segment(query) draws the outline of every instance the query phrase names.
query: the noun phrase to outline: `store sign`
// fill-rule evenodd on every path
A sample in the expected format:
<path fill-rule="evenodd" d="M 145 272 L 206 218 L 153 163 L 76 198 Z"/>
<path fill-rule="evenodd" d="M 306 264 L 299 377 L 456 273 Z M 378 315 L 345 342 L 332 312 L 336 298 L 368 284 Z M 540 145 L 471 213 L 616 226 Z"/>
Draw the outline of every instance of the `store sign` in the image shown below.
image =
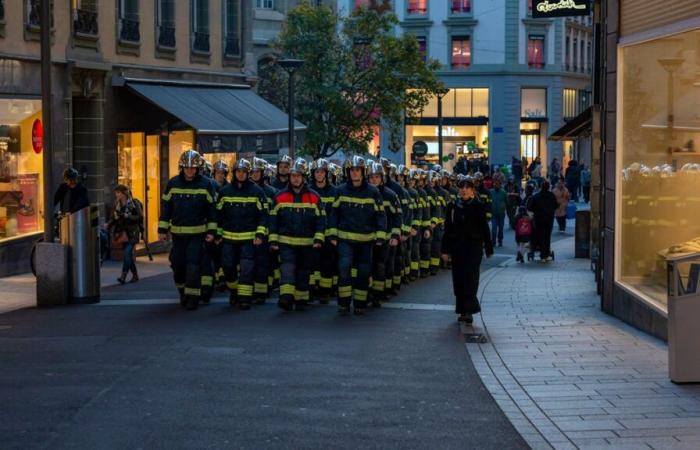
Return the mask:
<path fill-rule="evenodd" d="M 33 123 L 32 128 L 32 148 L 36 154 L 40 154 L 43 150 L 44 140 L 43 138 L 44 134 L 42 123 L 40 119 L 36 119 Z"/>
<path fill-rule="evenodd" d="M 21 153 L 21 128 L 18 126 L 0 125 L 0 150 L 7 151 L 11 153 Z"/>
<path fill-rule="evenodd" d="M 533 0 L 532 16 L 534 18 L 568 17 L 577 16 L 587 16 L 591 14 L 591 9 L 590 0 Z"/>
<path fill-rule="evenodd" d="M 412 151 L 414 156 L 419 157 L 425 156 L 428 152 L 428 148 L 427 144 L 423 141 L 416 141 L 413 145 L 412 147 Z"/>

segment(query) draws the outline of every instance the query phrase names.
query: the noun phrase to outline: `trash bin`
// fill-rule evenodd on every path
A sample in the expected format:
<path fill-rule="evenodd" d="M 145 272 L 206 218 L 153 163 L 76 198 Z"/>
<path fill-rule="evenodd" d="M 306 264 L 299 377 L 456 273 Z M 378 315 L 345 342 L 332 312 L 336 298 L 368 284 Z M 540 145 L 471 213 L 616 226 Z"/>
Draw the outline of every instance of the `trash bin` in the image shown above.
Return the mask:
<path fill-rule="evenodd" d="M 590 238 L 591 218 L 591 214 L 589 210 L 583 210 L 575 212 L 575 258 L 590 258 Z"/>
<path fill-rule="evenodd" d="M 700 383 L 700 317 L 700 252 L 689 254 L 667 257 L 668 301 L 668 346 L 669 376 L 674 383 Z"/>
<path fill-rule="evenodd" d="M 100 252 L 98 227 L 99 223 L 99 211 L 97 205 L 91 205 L 63 218 L 61 222 L 60 236 L 62 244 L 68 247 L 69 270 L 71 283 L 70 290 L 72 303 L 94 303 L 99 302 L 100 292 Z"/>

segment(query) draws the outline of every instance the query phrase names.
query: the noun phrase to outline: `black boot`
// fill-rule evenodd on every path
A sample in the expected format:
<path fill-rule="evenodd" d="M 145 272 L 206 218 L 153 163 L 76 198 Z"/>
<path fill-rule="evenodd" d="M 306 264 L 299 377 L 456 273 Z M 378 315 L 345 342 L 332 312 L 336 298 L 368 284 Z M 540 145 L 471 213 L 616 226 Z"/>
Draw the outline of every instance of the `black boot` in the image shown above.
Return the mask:
<path fill-rule="evenodd" d="M 120 276 L 117 280 L 121 285 L 125 284 L 126 279 L 128 272 L 122 272 L 121 277 Z"/>
<path fill-rule="evenodd" d="M 244 298 L 246 299 L 240 299 L 239 304 L 239 309 L 242 310 L 249 310 L 251 307 L 250 299 L 248 298 Z"/>
<path fill-rule="evenodd" d="M 196 310 L 198 308 L 199 298 L 195 296 L 187 296 L 186 305 L 186 309 L 192 311 L 192 310 Z"/>
<path fill-rule="evenodd" d="M 287 297 L 289 296 L 283 295 L 285 296 L 280 296 L 277 304 L 279 308 L 289 312 L 293 310 L 293 302 Z"/>
<path fill-rule="evenodd" d="M 229 296 L 229 302 L 230 306 L 235 306 L 238 302 L 237 294 L 233 292 L 231 292 Z"/>
<path fill-rule="evenodd" d="M 294 307 L 295 311 L 305 311 L 306 309 L 306 302 L 302 301 L 295 301 L 294 303 Z"/>

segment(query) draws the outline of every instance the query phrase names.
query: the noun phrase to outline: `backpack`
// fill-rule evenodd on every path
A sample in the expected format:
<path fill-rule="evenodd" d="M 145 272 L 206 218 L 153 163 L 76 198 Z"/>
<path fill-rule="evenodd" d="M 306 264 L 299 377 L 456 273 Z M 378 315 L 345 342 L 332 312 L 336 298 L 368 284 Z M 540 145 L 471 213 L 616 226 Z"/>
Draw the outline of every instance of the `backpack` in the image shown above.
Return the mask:
<path fill-rule="evenodd" d="M 524 216 L 517 220 L 516 227 L 516 236 L 530 236 L 532 233 L 532 225 L 531 220 L 527 217 Z"/>
<path fill-rule="evenodd" d="M 132 196 L 132 200 L 139 210 L 140 212 L 140 216 L 139 229 L 141 233 L 142 234 L 143 234 L 145 230 L 144 215 L 145 217 L 143 203 L 138 199 Z"/>

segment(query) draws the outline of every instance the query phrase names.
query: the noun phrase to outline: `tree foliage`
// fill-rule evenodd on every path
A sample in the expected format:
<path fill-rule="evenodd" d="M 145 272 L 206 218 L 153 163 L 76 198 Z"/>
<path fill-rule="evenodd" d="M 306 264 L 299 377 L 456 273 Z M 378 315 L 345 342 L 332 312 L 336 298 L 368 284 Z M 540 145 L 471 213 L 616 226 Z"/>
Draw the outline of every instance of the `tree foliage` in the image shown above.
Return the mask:
<path fill-rule="evenodd" d="M 281 32 L 275 44 L 275 50 L 286 57 L 302 59 L 306 63 L 296 72 L 295 117 L 308 126 L 305 147 L 300 150 L 314 157 L 330 157 L 339 150 L 361 153 L 367 152 L 367 143 L 373 139 L 375 127 L 381 122 L 390 129 L 398 130 L 404 116 L 415 116 L 427 105 L 429 98 L 444 87 L 434 72 L 441 66 L 435 61 L 424 61 L 415 37 L 409 34 L 394 36 L 394 30 L 398 23 L 396 16 L 379 8 L 357 8 L 347 18 L 339 18 L 330 8 L 304 3 L 289 11 Z M 272 61 L 261 68 L 259 93 L 286 110 L 286 95 L 278 94 L 287 90 L 287 75 Z"/>

